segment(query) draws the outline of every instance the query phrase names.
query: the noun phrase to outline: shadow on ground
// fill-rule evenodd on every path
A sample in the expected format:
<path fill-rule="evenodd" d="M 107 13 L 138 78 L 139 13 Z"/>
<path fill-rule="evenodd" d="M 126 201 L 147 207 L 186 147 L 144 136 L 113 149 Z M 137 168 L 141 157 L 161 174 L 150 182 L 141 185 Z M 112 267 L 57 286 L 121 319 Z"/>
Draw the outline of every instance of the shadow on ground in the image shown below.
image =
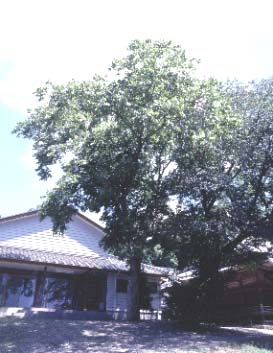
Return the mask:
<path fill-rule="evenodd" d="M 233 353 L 241 352 L 240 347 L 250 343 L 253 347 L 263 347 L 273 351 L 273 335 L 264 335 L 260 333 L 239 333 L 222 330 L 218 330 L 214 332 L 186 332 L 173 324 L 158 322 L 142 322 L 137 324 L 124 322 L 102 321 L 76 321 L 44 319 L 20 319 L 6 318 L 0 320 L 0 353 L 85 353 L 89 352 L 98 353 L 114 352 L 119 353 L 153 353 L 206 352 L 229 352 Z"/>

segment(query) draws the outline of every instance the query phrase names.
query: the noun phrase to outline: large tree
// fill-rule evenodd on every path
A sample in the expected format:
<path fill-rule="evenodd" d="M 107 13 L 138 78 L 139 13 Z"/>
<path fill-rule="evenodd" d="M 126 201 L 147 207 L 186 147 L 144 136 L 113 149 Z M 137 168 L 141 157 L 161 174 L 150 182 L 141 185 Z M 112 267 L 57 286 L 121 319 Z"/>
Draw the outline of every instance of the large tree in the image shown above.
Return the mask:
<path fill-rule="evenodd" d="M 273 236 L 273 110 L 272 79 L 244 86 L 236 83 L 220 87 L 216 94 L 221 95 L 226 104 L 219 106 L 219 100 L 211 90 L 207 95 L 202 94 L 199 102 L 195 107 L 194 114 L 189 117 L 190 125 L 186 130 L 177 132 L 174 156 L 176 167 L 172 174 L 173 182 L 172 191 L 179 201 L 177 210 L 168 220 L 168 235 L 166 243 L 175 249 L 180 268 L 189 267 L 197 271 L 200 281 L 201 292 L 209 291 L 205 303 L 215 306 L 216 284 L 220 278 L 219 269 L 228 266 L 244 264 L 262 259 L 270 253 L 270 242 Z M 195 292 L 200 298 L 200 291 Z"/>
<path fill-rule="evenodd" d="M 189 282 L 175 283 L 169 292 L 169 303 L 170 313 L 183 321 L 186 326 L 217 318 L 214 314 L 222 304 L 224 280 L 221 268 L 232 268 L 236 265 L 256 265 L 272 253 L 273 219 L 273 98 L 272 90 L 273 81 L 270 79 L 244 86 L 236 82 L 224 85 L 206 82 L 199 85 L 200 95 L 196 94 L 191 111 L 187 115 L 186 122 L 183 116 L 177 116 L 179 126 L 185 127 L 176 131 L 173 158 L 173 171 L 170 177 L 171 192 L 177 203 L 177 208 L 166 221 L 166 228 L 162 235 L 162 245 L 165 251 L 169 250 L 177 259 L 179 270 L 187 268 L 196 272 L 194 278 Z M 225 278 L 233 273 L 225 271 Z"/>
<path fill-rule="evenodd" d="M 19 135 L 33 140 L 38 173 L 41 179 L 45 180 L 51 176 L 51 166 L 57 163 L 62 167 L 63 175 L 55 187 L 47 196 L 42 206 L 42 215 L 52 217 L 55 231 L 63 231 L 67 223 L 76 210 L 103 211 L 102 219 L 105 223 L 104 246 L 115 254 L 129 260 L 131 278 L 129 282 L 129 293 L 130 301 L 128 318 L 134 320 L 139 318 L 139 288 L 141 265 L 147 254 L 151 254 L 157 241 L 158 229 L 169 213 L 169 174 L 172 168 L 171 162 L 174 144 L 174 131 L 178 128 L 176 116 L 191 110 L 191 100 L 196 82 L 193 76 L 193 61 L 187 59 L 183 50 L 169 42 L 155 42 L 147 41 L 134 41 L 130 44 L 128 55 L 123 59 L 114 61 L 111 67 L 109 78 L 95 77 L 90 81 L 78 83 L 73 81 L 63 86 L 49 83 L 35 92 L 39 103 L 31 112 L 28 119 L 17 126 L 16 131 Z"/>

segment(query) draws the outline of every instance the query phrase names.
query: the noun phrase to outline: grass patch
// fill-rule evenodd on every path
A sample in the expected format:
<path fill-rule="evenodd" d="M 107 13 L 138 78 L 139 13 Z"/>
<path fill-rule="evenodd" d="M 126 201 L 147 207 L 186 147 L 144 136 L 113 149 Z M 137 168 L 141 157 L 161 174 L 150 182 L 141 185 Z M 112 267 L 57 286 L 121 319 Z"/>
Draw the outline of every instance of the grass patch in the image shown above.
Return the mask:
<path fill-rule="evenodd" d="M 247 345 L 243 345 L 240 349 L 240 353 L 272 353 L 272 349 L 264 347 L 258 347 L 255 345 L 249 344 L 245 344 Z"/>

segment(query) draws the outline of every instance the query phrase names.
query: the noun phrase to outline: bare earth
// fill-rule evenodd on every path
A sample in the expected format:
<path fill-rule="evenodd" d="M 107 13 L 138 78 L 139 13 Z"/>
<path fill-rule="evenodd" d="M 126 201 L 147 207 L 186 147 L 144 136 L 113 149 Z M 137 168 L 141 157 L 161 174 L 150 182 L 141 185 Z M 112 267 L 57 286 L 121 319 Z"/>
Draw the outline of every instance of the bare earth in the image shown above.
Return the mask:
<path fill-rule="evenodd" d="M 132 323 L 107 321 L 78 321 L 34 319 L 6 319 L 0 319 L 0 353 L 103 353 L 107 352 L 124 353 L 201 353 L 205 352 L 222 353 L 264 353 L 273 352 L 273 331 L 264 332 L 259 330 L 218 330 L 207 332 L 187 332 L 171 323 L 151 322 Z"/>

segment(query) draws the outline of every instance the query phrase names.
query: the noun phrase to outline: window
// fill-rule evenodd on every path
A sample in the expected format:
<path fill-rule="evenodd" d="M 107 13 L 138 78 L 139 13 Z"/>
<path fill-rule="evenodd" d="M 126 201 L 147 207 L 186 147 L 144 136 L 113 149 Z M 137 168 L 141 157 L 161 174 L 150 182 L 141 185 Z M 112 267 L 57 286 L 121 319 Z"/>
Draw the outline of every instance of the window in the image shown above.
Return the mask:
<path fill-rule="evenodd" d="M 0 305 L 11 307 L 22 307 L 27 308 L 32 306 L 34 297 L 35 279 L 30 277 L 26 277 L 22 275 L 15 275 L 5 274 L 0 276 Z"/>
<path fill-rule="evenodd" d="M 49 277 L 46 279 L 46 283 L 44 293 L 45 307 L 50 308 L 70 308 L 71 306 L 71 284 L 69 280 L 65 278 L 54 278 Z"/>
<path fill-rule="evenodd" d="M 117 284 L 116 289 L 117 293 L 127 293 L 128 283 L 128 281 L 124 279 L 117 279 Z"/>
<path fill-rule="evenodd" d="M 148 282 L 147 284 L 148 290 L 150 294 L 156 294 L 158 290 L 157 289 L 157 282 Z"/>

